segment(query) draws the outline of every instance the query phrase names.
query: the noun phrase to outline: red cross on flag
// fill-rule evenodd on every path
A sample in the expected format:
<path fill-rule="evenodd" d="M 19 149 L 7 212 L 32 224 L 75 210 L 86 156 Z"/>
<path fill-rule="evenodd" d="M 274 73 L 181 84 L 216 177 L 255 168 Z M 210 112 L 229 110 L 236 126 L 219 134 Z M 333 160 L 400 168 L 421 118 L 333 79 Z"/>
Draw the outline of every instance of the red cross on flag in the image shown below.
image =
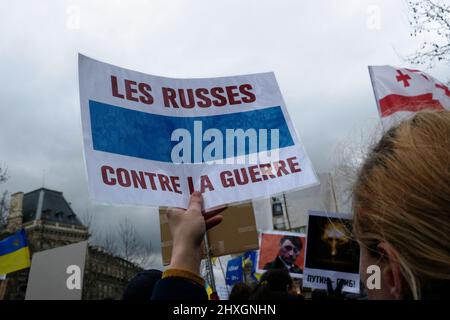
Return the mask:
<path fill-rule="evenodd" d="M 418 111 L 425 109 L 445 109 L 450 110 L 450 92 L 449 88 L 439 81 L 430 76 L 424 72 L 418 70 L 388 66 L 369 66 L 369 71 L 382 123 L 385 130 L 401 121 L 406 119 Z"/>

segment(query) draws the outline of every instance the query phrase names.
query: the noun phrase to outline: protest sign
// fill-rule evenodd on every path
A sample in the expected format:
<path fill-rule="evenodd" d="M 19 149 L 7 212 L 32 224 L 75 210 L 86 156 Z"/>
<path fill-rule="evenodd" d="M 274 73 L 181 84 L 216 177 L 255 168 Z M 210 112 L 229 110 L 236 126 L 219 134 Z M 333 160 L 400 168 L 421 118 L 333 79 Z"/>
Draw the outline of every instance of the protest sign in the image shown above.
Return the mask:
<path fill-rule="evenodd" d="M 85 157 L 90 197 L 94 200 L 105 203 L 187 207 L 190 194 L 195 190 L 203 192 L 205 209 L 227 203 L 233 203 L 266 196 L 292 189 L 309 187 L 318 183 L 310 161 L 294 129 L 273 73 L 266 73 L 229 77 L 194 79 L 175 79 L 149 75 L 103 63 L 79 54 L 79 79 L 81 112 Z"/>
<path fill-rule="evenodd" d="M 227 264 L 226 277 L 225 282 L 226 280 L 226 285 L 230 285 L 231 286 L 235 284 L 235 283 L 239 283 L 243 282 L 243 256 L 239 256 L 237 257 L 229 260 Z"/>
<path fill-rule="evenodd" d="M 216 285 L 217 294 L 218 294 L 220 300 L 228 300 L 229 298 L 229 288 L 225 285 Z"/>
<path fill-rule="evenodd" d="M 419 70 L 389 66 L 369 66 L 369 71 L 382 123 L 384 129 L 388 129 L 413 115 L 415 112 L 426 109 L 443 110 L 450 110 L 450 91 L 448 87 L 439 81 L 424 72 Z"/>
<path fill-rule="evenodd" d="M 336 286 L 336 281 L 342 279 L 344 282 L 343 291 L 355 293 L 359 293 L 360 286 L 359 263 L 359 245 L 351 238 L 351 220 L 350 215 L 337 213 L 309 211 L 305 265 L 303 277 L 303 286 L 312 288 L 323 289 L 327 289 L 327 278 L 331 279 L 332 283 Z"/>
<path fill-rule="evenodd" d="M 26 300 L 81 300 L 84 271 L 87 251 L 87 241 L 83 241 L 78 243 L 38 252 L 33 255 L 26 293 Z"/>
<path fill-rule="evenodd" d="M 248 203 L 229 207 L 222 212 L 223 218 L 222 223 L 207 231 L 207 235 L 212 257 L 217 257 L 232 254 L 236 254 L 259 248 L 258 237 L 252 204 Z M 159 214 L 160 218 L 161 238 L 161 246 L 162 260 L 164 265 L 169 265 L 172 248 L 172 241 L 167 219 L 164 208 L 160 208 Z"/>
<path fill-rule="evenodd" d="M 305 235 L 299 233 L 279 231 L 267 231 L 260 234 L 260 252 L 258 258 L 258 272 L 262 273 L 272 269 L 280 269 L 284 268 L 288 270 L 292 278 L 303 278 L 305 243 Z"/>

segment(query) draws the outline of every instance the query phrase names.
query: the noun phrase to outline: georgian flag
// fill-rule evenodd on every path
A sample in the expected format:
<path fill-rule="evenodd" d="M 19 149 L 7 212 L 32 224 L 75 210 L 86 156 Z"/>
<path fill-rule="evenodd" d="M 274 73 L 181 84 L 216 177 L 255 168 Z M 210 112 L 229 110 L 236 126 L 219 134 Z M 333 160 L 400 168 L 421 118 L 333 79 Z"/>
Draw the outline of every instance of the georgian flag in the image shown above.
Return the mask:
<path fill-rule="evenodd" d="M 450 90 L 446 85 L 430 76 L 424 72 L 418 70 L 388 66 L 369 66 L 369 71 L 383 127 L 386 130 L 399 122 L 408 118 L 418 111 L 426 109 L 446 110 L 450 110 Z"/>

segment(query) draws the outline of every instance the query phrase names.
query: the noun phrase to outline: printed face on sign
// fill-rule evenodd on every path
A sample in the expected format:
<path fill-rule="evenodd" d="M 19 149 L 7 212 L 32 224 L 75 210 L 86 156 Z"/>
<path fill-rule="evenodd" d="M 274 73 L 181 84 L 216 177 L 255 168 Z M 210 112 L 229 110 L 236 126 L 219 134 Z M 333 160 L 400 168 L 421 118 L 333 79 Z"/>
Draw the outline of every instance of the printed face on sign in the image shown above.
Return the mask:
<path fill-rule="evenodd" d="M 300 247 L 301 244 L 293 239 L 287 239 L 287 238 L 282 241 L 280 248 L 279 255 L 283 260 L 289 264 L 294 264 L 298 257 L 300 253 L 301 248 Z"/>
<path fill-rule="evenodd" d="M 330 250 L 329 252 L 332 257 L 338 255 L 338 250 L 343 246 L 349 242 L 350 235 L 343 222 L 337 222 L 333 223 L 329 222 L 325 226 L 322 236 L 322 240 L 328 244 Z"/>
<path fill-rule="evenodd" d="M 260 252 L 258 264 L 258 272 L 264 272 L 273 269 L 287 269 L 292 277 L 301 278 L 303 273 L 304 261 L 305 235 L 297 233 L 287 232 L 272 231 L 270 232 L 265 232 L 261 234 L 260 247 Z"/>
<path fill-rule="evenodd" d="M 331 270 L 354 273 L 357 273 L 359 268 L 359 245 L 352 239 L 351 230 L 351 221 L 342 219 L 324 216 L 309 216 L 308 233 L 307 268 Z"/>

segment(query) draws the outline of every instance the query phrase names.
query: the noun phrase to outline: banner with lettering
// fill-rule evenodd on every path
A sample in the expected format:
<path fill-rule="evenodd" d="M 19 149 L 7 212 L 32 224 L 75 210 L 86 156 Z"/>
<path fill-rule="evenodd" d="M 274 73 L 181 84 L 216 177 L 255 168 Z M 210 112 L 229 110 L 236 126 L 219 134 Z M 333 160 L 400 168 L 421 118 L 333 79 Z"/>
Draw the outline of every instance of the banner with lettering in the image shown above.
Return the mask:
<path fill-rule="evenodd" d="M 243 282 L 243 259 L 242 255 L 237 257 L 229 260 L 227 264 L 226 277 L 226 284 L 231 286 L 237 283 Z"/>
<path fill-rule="evenodd" d="M 201 191 L 205 200 L 205 208 L 267 196 L 292 189 L 302 188 L 319 184 L 307 154 L 294 129 L 273 73 L 265 73 L 227 77 L 195 79 L 176 79 L 144 74 L 94 60 L 79 54 L 79 86 L 85 157 L 90 195 L 93 200 L 105 203 L 187 207 L 189 196 L 194 191 Z"/>

